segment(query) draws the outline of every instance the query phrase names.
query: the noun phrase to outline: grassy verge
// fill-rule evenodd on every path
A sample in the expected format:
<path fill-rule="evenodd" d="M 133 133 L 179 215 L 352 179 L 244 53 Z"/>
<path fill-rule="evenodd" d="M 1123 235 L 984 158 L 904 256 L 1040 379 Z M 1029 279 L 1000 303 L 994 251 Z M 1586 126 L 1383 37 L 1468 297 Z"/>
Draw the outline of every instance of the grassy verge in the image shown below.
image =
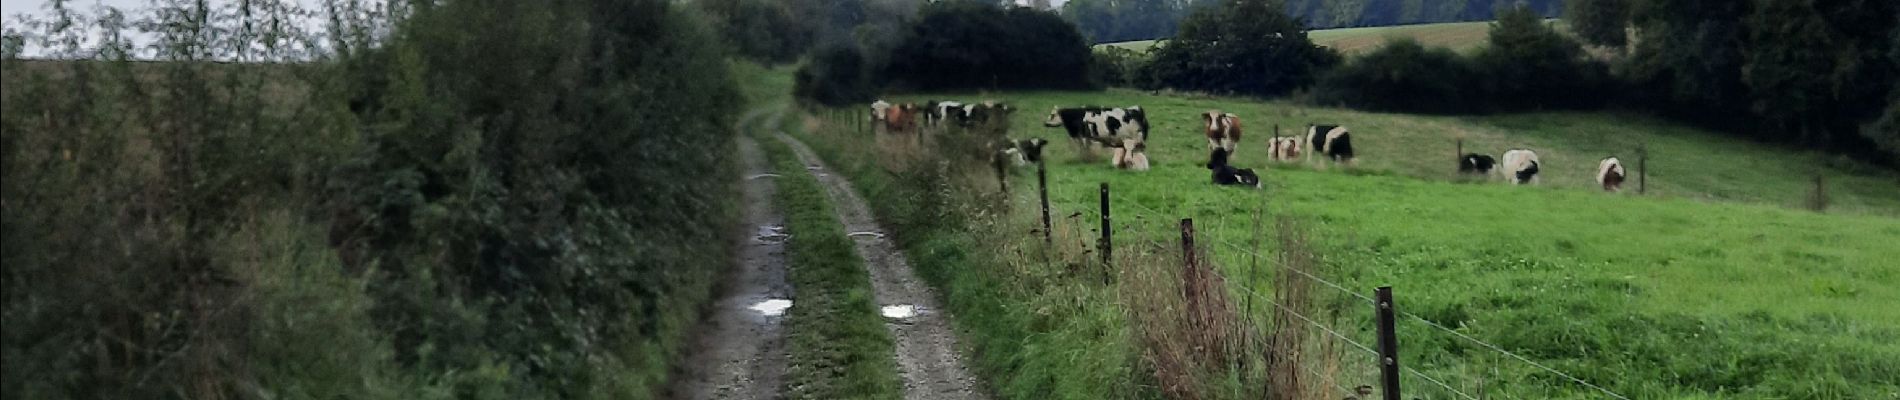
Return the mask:
<path fill-rule="evenodd" d="M 787 146 L 773 139 L 764 139 L 763 143 L 777 172 L 781 175 L 777 200 L 787 214 L 787 230 L 791 235 L 788 248 L 790 266 L 789 277 L 795 288 L 795 305 L 789 310 L 790 354 L 788 377 L 791 397 L 799 399 L 894 399 L 903 397 L 893 353 L 893 343 L 878 312 L 868 273 L 855 251 L 854 242 L 844 234 L 822 187 L 804 168 Z"/>
<path fill-rule="evenodd" d="M 1063 261 L 1073 257 L 1058 255 L 1051 264 L 1030 256 L 1043 249 L 1040 236 L 1029 234 L 1023 220 L 1029 213 L 1007 213 L 998 206 L 987 168 L 972 170 L 916 159 L 915 143 L 879 140 L 876 148 L 866 146 L 873 138 L 858 134 L 844 119 L 855 114 L 834 111 L 835 121 L 808 116 L 788 119 L 789 129 L 814 149 L 836 173 L 846 174 L 880 217 L 921 277 L 938 289 L 962 339 L 975 350 L 970 362 L 1002 399 L 1101 399 L 1157 396 L 1152 377 L 1139 366 L 1140 355 L 1130 345 L 1130 328 L 1113 286 L 1103 284 L 1099 272 Z"/>

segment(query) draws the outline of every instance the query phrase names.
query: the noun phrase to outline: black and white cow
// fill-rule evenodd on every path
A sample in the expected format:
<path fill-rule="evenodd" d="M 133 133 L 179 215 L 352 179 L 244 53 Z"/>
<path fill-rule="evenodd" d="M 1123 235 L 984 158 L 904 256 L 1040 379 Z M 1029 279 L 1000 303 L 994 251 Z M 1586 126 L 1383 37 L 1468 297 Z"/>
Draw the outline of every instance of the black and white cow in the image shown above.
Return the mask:
<path fill-rule="evenodd" d="M 1023 166 L 1042 161 L 1042 148 L 1049 142 L 1040 138 L 1033 138 L 1024 140 L 1012 140 L 1004 142 L 1001 147 L 1000 153 L 1009 159 L 1017 166 Z"/>
<path fill-rule="evenodd" d="M 1496 162 L 1494 158 L 1488 155 L 1476 153 L 1467 153 L 1460 158 L 1458 172 L 1466 174 L 1488 174 L 1493 169 Z"/>
<path fill-rule="evenodd" d="M 1142 109 L 1138 106 L 1123 108 L 1090 107 L 1056 108 L 1052 110 L 1044 124 L 1047 127 L 1063 127 L 1071 139 L 1078 140 L 1096 137 L 1111 136 L 1125 138 L 1137 138 L 1145 142 L 1148 138 L 1149 124 Z"/>
<path fill-rule="evenodd" d="M 925 110 L 925 120 L 924 122 L 926 126 L 937 126 L 941 124 L 945 121 L 951 121 L 964 119 L 962 112 L 964 104 L 957 101 L 940 101 L 932 100 L 926 103 Z"/>
<path fill-rule="evenodd" d="M 1620 185 L 1628 178 L 1624 168 L 1616 157 L 1613 156 L 1602 159 L 1599 164 L 1599 168 L 1596 175 L 1597 179 L 1603 190 L 1611 192 L 1616 192 L 1620 191 Z"/>
<path fill-rule="evenodd" d="M 1502 173 L 1514 184 L 1536 184 L 1538 180 L 1538 175 L 1540 168 L 1538 157 L 1533 151 L 1526 149 L 1515 149 L 1505 152 L 1502 157 L 1503 167 Z"/>
<path fill-rule="evenodd" d="M 1308 159 L 1316 155 L 1338 162 L 1350 162 L 1354 157 L 1354 151 L 1351 143 L 1348 129 L 1344 126 L 1326 125 L 1309 125 L 1309 130 L 1304 139 L 1308 148 L 1312 151 L 1308 153 Z"/>
<path fill-rule="evenodd" d="M 962 105 L 960 113 L 956 113 L 958 125 L 965 127 L 970 127 L 979 125 L 1006 124 L 1008 117 L 1015 109 L 1005 103 L 991 101 L 987 101 L 982 103 Z"/>
<path fill-rule="evenodd" d="M 1210 160 L 1206 167 L 1211 171 L 1211 179 L 1214 184 L 1221 185 L 1242 185 L 1251 186 L 1256 189 L 1260 189 L 1260 180 L 1254 170 L 1246 168 L 1235 168 L 1228 164 L 1229 154 L 1224 148 L 1215 148 L 1210 155 Z"/>

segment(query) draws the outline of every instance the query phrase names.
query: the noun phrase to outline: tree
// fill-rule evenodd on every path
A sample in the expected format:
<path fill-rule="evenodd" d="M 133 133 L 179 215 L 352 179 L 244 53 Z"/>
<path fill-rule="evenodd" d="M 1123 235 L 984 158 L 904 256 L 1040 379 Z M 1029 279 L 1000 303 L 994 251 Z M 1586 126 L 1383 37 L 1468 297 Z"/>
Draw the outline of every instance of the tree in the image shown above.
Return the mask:
<path fill-rule="evenodd" d="M 1628 24 L 1630 13 L 1631 3 L 1638 0 L 1569 0 L 1563 17 L 1572 32 L 1585 42 L 1602 46 L 1621 47 L 1627 44 L 1627 36 L 1625 28 Z"/>
<path fill-rule="evenodd" d="M 1223 93 L 1236 93 L 1259 96 L 1281 95 L 1312 84 L 1318 73 L 1339 63 L 1338 53 L 1311 43 L 1300 21 L 1289 16 L 1280 0 L 1230 0 L 1218 6 L 1199 8 L 1183 21 L 1179 35 L 1158 50 L 1144 73 L 1152 86 Z"/>
<path fill-rule="evenodd" d="M 1094 43 L 1102 43 L 1163 38 L 1174 34 L 1186 4 L 1179 0 L 1071 0 L 1063 5 L 1061 10 L 1064 17 L 1075 23 L 1079 30 Z"/>
<path fill-rule="evenodd" d="M 1586 60 L 1580 45 L 1544 23 L 1543 18 L 1531 9 L 1519 6 L 1500 12 L 1498 20 L 1490 27 L 1489 45 L 1476 53 L 1475 60 L 1480 72 L 1485 78 L 1485 89 L 1493 104 L 1504 109 L 1534 109 L 1538 108 L 1582 106 L 1601 98 L 1590 94 L 1601 89 L 1606 73 L 1601 65 Z"/>
<path fill-rule="evenodd" d="M 1006 8 L 973 0 L 946 0 L 927 4 L 919 12 L 918 19 L 891 53 L 885 75 L 893 85 L 928 90 L 975 88 L 1035 88 L 1074 89 L 1090 87 L 1088 68 L 1092 58 L 1089 48 L 1075 27 L 1055 14 L 1023 7 Z"/>
<path fill-rule="evenodd" d="M 794 96 L 831 106 L 840 106 L 871 101 L 872 85 L 867 74 L 865 58 L 857 46 L 846 43 L 836 43 L 819 48 L 810 60 L 794 74 Z"/>

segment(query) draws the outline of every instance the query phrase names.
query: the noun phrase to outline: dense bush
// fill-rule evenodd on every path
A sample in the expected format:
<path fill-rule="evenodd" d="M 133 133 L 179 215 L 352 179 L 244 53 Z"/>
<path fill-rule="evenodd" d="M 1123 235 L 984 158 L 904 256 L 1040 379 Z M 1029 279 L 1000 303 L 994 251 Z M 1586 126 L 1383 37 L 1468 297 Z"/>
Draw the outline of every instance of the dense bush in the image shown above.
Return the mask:
<path fill-rule="evenodd" d="M 1427 48 L 1410 38 L 1391 40 L 1380 48 L 1356 58 L 1327 74 L 1313 92 L 1317 102 L 1369 110 L 1438 113 L 1456 113 L 1476 111 L 1481 108 L 1485 94 L 1478 82 L 1475 68 L 1470 61 L 1448 49 L 1440 47 Z"/>
<path fill-rule="evenodd" d="M 848 44 L 833 44 L 822 47 L 813 54 L 810 60 L 796 71 L 793 92 L 797 98 L 825 105 L 836 106 L 869 102 L 873 96 L 874 88 L 866 64 L 865 56 L 856 46 Z"/>
<path fill-rule="evenodd" d="M 761 0 L 702 0 L 695 3 L 706 12 L 716 31 L 720 32 L 733 51 L 747 58 L 767 63 L 784 63 L 793 62 L 809 48 L 817 35 L 816 28 L 800 18 L 788 2 Z"/>
<path fill-rule="evenodd" d="M 1340 58 L 1334 51 L 1312 44 L 1300 22 L 1286 14 L 1281 1 L 1257 1 L 1231 0 L 1217 6 L 1200 7 L 1182 22 L 1179 35 L 1158 50 L 1142 73 L 1149 81 L 1147 86 L 1188 90 L 1263 96 L 1281 95 L 1308 86 L 1314 82 L 1318 74 L 1338 63 Z"/>
<path fill-rule="evenodd" d="M 1091 81 L 1102 85 L 1118 87 L 1137 87 L 1142 80 L 1140 74 L 1148 60 L 1148 55 L 1125 48 L 1114 46 L 1104 46 L 1093 51 L 1093 58 L 1090 70 L 1092 75 Z"/>
<path fill-rule="evenodd" d="M 222 6 L 170 1 L 144 19 L 109 11 L 85 20 L 59 9 L 29 37 L 55 60 L 5 59 L 0 129 L 5 176 L 2 189 L 5 341 L 1 377 L 6 398 L 636 398 L 653 396 L 688 324 L 727 262 L 724 235 L 730 213 L 728 176 L 731 129 L 720 112 L 739 106 L 717 39 L 696 18 L 664 0 L 536 2 L 461 0 L 364 6 L 351 0 L 327 3 L 327 46 L 312 32 L 297 32 L 295 2 L 255 1 Z M 130 59 L 129 25 L 160 29 L 151 63 Z"/>
<path fill-rule="evenodd" d="M 1077 89 L 1090 87 L 1088 68 L 1092 58 L 1089 48 L 1075 27 L 1054 14 L 1025 7 L 1001 7 L 992 2 L 973 0 L 946 0 L 929 3 L 920 9 L 917 21 L 904 35 L 901 43 L 891 50 L 885 76 L 893 86 L 925 90 L 1025 88 Z"/>

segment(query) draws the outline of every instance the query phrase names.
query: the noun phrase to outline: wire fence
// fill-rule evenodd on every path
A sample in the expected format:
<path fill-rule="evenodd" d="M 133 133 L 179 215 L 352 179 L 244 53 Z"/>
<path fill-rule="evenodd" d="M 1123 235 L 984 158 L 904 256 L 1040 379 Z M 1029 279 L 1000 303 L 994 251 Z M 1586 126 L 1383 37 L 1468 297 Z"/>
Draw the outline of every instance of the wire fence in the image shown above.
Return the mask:
<path fill-rule="evenodd" d="M 1167 249 L 1171 240 L 1158 237 L 1157 232 L 1166 232 L 1170 229 L 1141 229 L 1145 223 L 1172 223 L 1181 219 L 1167 216 L 1181 214 L 1160 211 L 1121 195 L 1106 194 L 1109 201 L 1110 228 L 1118 234 L 1112 237 L 1117 241 L 1125 240 L 1158 249 Z M 1270 271 L 1285 271 L 1284 277 L 1297 276 L 1318 284 L 1359 304 L 1376 307 L 1379 302 L 1372 297 L 1310 271 L 1295 267 L 1274 257 L 1269 257 L 1258 250 L 1258 223 L 1256 219 L 1253 246 L 1244 246 L 1215 235 L 1207 235 L 1195 239 L 1203 244 L 1196 248 L 1222 248 L 1235 254 L 1253 257 L 1254 261 L 1266 260 Z M 1426 328 L 1426 332 L 1441 332 L 1554 376 L 1614 399 L 1628 400 L 1628 397 L 1506 349 L 1415 314 L 1395 308 L 1395 314 Z M 1363 341 L 1354 339 L 1347 331 L 1320 321 L 1312 316 L 1304 314 L 1249 285 L 1233 286 L 1228 289 L 1267 303 L 1306 326 L 1323 333 L 1321 337 L 1374 357 L 1382 357 L 1379 350 Z M 1403 375 L 1411 376 L 1431 389 L 1459 399 L 1477 400 L 1486 394 L 1474 395 L 1451 380 L 1433 376 L 1411 366 L 1398 363 Z M 1344 393 L 1354 392 L 1333 377 L 1302 364 L 1299 369 Z M 1230 232 L 1228 222 L 1223 218 L 1212 219 L 1211 229 L 1203 232 Z M 1102 210 L 1089 210 L 1076 213 L 1101 218 Z M 1115 246 L 1112 242 L 1101 245 Z"/>

